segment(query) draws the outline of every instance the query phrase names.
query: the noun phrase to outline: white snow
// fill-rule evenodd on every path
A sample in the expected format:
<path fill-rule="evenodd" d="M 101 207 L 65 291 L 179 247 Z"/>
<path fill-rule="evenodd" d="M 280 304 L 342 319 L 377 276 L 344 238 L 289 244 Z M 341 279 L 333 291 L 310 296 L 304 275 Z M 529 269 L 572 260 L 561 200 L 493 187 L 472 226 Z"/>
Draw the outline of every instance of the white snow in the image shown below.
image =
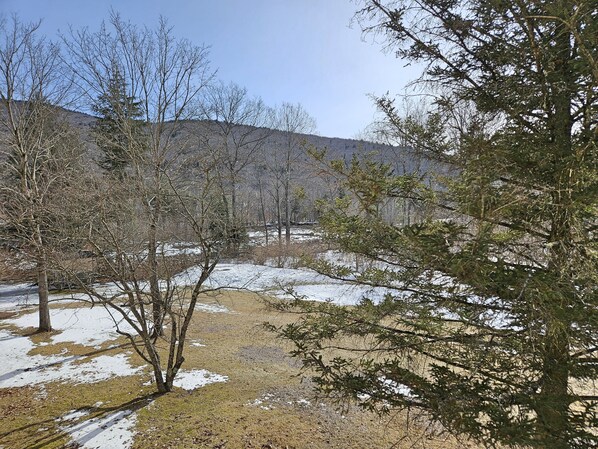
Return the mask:
<path fill-rule="evenodd" d="M 0 330 L 0 388 L 40 383 L 38 380 L 48 372 L 55 370 L 55 367 L 62 363 L 67 363 L 74 358 L 59 355 L 45 356 L 37 355 L 29 356 L 27 355 L 35 346 L 29 338 L 16 335 L 4 330 Z"/>
<path fill-rule="evenodd" d="M 82 410 L 72 410 L 66 414 L 61 417 L 56 420 L 58 421 L 74 421 L 86 416 L 89 415 L 89 410 L 85 409 L 80 409 Z"/>
<path fill-rule="evenodd" d="M 291 243 L 315 241 L 320 241 L 322 236 L 320 231 L 312 228 L 300 227 L 291 227 Z M 257 246 L 264 246 L 266 242 L 265 230 L 258 230 L 256 231 L 249 231 L 248 236 L 250 243 Z M 273 244 L 278 242 L 278 234 L 276 228 L 268 229 L 268 235 L 269 243 Z M 283 240 L 285 232 L 283 228 Z"/>
<path fill-rule="evenodd" d="M 173 243 L 163 242 L 159 244 L 157 250 L 158 254 L 165 256 L 190 255 L 200 255 L 202 251 L 198 244 L 191 242 L 179 242 Z"/>
<path fill-rule="evenodd" d="M 0 285 L 0 310 L 14 310 L 25 307 L 32 306 L 38 303 L 37 287 L 26 283 L 22 283 L 18 284 L 4 284 Z"/>
<path fill-rule="evenodd" d="M 39 301 L 38 294 L 38 287 L 34 284 L 20 283 L 18 284 L 0 284 L 0 310 L 18 310 L 38 305 Z M 90 297 L 86 293 L 75 292 L 71 293 L 64 292 L 60 293 L 49 293 L 49 302 L 67 302 L 89 301 Z M 123 294 L 122 288 L 113 283 L 107 283 L 105 284 L 94 284 L 93 288 L 100 294 L 108 296 L 117 296 Z"/>
<path fill-rule="evenodd" d="M 132 446 L 134 434 L 134 429 L 137 419 L 136 414 L 130 410 L 121 410 L 107 415 L 60 426 L 62 430 L 69 434 L 74 441 L 83 449 L 127 449 Z M 88 415 L 90 411 L 73 411 L 61 418 L 62 421 L 75 421 Z"/>
<path fill-rule="evenodd" d="M 378 379 L 382 382 L 382 389 L 389 393 L 394 394 L 400 395 L 406 397 L 414 397 L 413 393 L 410 387 L 396 382 L 383 376 Z"/>
<path fill-rule="evenodd" d="M 331 279 L 308 269 L 300 269 L 278 268 L 247 263 L 231 264 L 223 263 L 216 266 L 210 277 L 204 284 L 206 288 L 220 288 L 245 289 L 253 291 L 270 293 L 282 298 L 290 298 L 289 287 L 296 294 L 308 300 L 321 301 L 330 301 L 340 305 L 356 305 L 364 296 L 374 301 L 380 301 L 389 290 L 382 288 L 374 288 Z M 180 285 L 185 284 L 189 285 L 199 278 L 201 272 L 199 267 L 193 267 L 175 276 L 175 282 Z"/>
<path fill-rule="evenodd" d="M 132 328 L 127 324 L 117 312 L 111 312 L 100 305 L 93 308 L 72 308 L 50 309 L 52 328 L 62 333 L 50 337 L 53 343 L 71 342 L 88 346 L 98 346 L 105 342 L 116 339 L 120 336 L 115 330 L 117 322 L 120 330 L 127 332 L 133 332 Z M 22 328 L 37 327 L 39 318 L 37 313 L 31 313 L 5 322 Z"/>
<path fill-rule="evenodd" d="M 312 271 L 291 269 L 282 269 L 246 263 L 233 264 L 227 263 L 222 263 L 217 265 L 213 272 L 204 285 L 209 288 L 227 288 L 250 289 L 256 291 L 263 291 L 275 289 L 279 289 L 282 285 L 286 285 L 297 282 L 329 282 L 329 279 Z M 180 285 L 189 285 L 194 283 L 202 273 L 200 267 L 192 267 L 175 276 L 175 282 Z"/>
<path fill-rule="evenodd" d="M 195 255 L 200 255 L 202 252 L 201 248 L 199 247 L 197 243 L 189 242 L 176 242 L 172 243 L 168 242 L 159 242 L 157 246 L 157 253 L 161 256 L 171 256 L 186 255 L 190 256 Z M 144 249 L 139 252 L 133 254 L 140 258 L 146 258 L 148 253 L 147 249 Z M 145 246 L 148 244 L 144 244 L 144 248 Z"/>
<path fill-rule="evenodd" d="M 0 388 L 42 384 L 55 381 L 68 382 L 72 384 L 97 382 L 119 376 L 126 376 L 138 373 L 142 368 L 132 368 L 125 353 L 112 356 L 104 355 L 93 358 L 82 356 L 74 356 L 63 353 L 56 355 L 27 355 L 38 346 L 47 346 L 46 341 L 35 345 L 29 337 L 21 336 L 5 330 L 0 330 Z M 103 343 L 119 337 L 114 330 L 114 323 L 108 311 L 102 307 L 87 308 L 50 309 L 51 317 L 54 329 L 62 332 L 49 337 L 53 343 L 74 343 L 98 348 Z M 29 313 L 18 318 L 4 321 L 19 327 L 24 328 L 38 326 L 38 313 Z M 121 324 L 121 328 L 128 330 L 130 328 Z"/>
<path fill-rule="evenodd" d="M 178 372 L 173 383 L 174 386 L 188 390 L 194 390 L 196 389 L 212 383 L 224 382 L 228 382 L 228 377 L 223 375 L 215 374 L 205 370 L 201 369 L 200 370 L 182 371 Z"/>
<path fill-rule="evenodd" d="M 223 375 L 215 374 L 203 369 L 195 370 L 188 371 L 180 370 L 177 374 L 173 383 L 173 386 L 181 388 L 190 391 L 213 383 L 226 382 L 228 381 L 228 377 Z M 153 384 L 155 382 L 153 374 L 152 377 L 149 381 L 144 383 L 145 386 Z M 165 373 L 163 373 L 164 377 Z"/>
<path fill-rule="evenodd" d="M 383 288 L 374 288 L 366 286 L 339 282 L 340 283 L 296 285 L 293 288 L 293 293 L 308 300 L 317 301 L 331 302 L 338 305 L 353 305 L 357 304 L 365 297 L 375 302 L 381 301 L 388 290 Z M 274 293 L 279 297 L 290 299 L 292 295 L 284 291 L 278 291 Z"/>

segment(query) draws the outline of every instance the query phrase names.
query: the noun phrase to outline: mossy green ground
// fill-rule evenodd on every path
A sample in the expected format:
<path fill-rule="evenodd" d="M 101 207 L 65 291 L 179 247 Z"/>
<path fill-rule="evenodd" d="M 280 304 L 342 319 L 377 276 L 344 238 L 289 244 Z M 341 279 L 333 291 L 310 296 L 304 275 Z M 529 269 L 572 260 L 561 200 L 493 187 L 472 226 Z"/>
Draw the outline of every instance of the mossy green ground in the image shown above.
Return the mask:
<path fill-rule="evenodd" d="M 206 303 L 218 302 L 230 309 L 233 313 L 209 313 L 196 311 L 188 337 L 190 341 L 198 340 L 206 346 L 187 346 L 184 370 L 203 369 L 228 377 L 228 382 L 211 384 L 193 391 L 177 389 L 166 395 L 156 396 L 154 385 L 144 385 L 149 379 L 149 369 L 140 375 L 121 377 L 92 384 L 49 383 L 42 387 L 0 389 L 0 447 L 15 449 L 76 447 L 60 429 L 59 418 L 70 411 L 84 408 L 92 410 L 83 420 L 106 415 L 121 409 L 135 409 L 138 417 L 133 448 L 360 448 L 440 448 L 469 447 L 464 443 L 442 437 L 431 437 L 419 422 L 414 423 L 405 412 L 382 418 L 354 407 L 341 412 L 328 402 L 314 399 L 310 384 L 301 373 L 297 363 L 286 355 L 287 347 L 261 326 L 266 321 L 280 324 L 292 320 L 291 316 L 268 310 L 256 295 L 237 292 L 226 292 L 214 297 L 201 298 Z M 85 346 L 67 344 L 39 346 L 34 351 L 41 354 L 55 354 L 65 350 L 72 354 L 94 356 L 100 353 L 108 355 L 132 351 L 123 338 L 119 347 L 108 348 L 114 341 L 104 344 L 99 351 Z M 34 334 L 33 341 L 49 341 L 48 336 Z M 131 364 L 138 365 L 142 363 L 136 355 L 130 354 Z M 23 334 L 32 330 L 18 330 Z"/>

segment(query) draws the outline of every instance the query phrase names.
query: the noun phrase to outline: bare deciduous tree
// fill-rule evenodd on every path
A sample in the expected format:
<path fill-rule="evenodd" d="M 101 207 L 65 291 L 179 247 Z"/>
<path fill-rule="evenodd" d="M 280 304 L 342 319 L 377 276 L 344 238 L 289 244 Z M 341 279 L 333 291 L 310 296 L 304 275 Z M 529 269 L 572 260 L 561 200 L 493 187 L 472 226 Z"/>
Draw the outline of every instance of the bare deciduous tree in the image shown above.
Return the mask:
<path fill-rule="evenodd" d="M 166 20 L 161 18 L 157 29 L 138 28 L 129 22 L 124 21 L 117 13 L 112 13 L 108 24 L 103 24 L 98 32 L 92 33 L 87 30 L 73 31 L 64 40 L 70 53 L 75 74 L 90 103 L 100 96 L 109 96 L 111 83 L 117 70 L 126 87 L 126 96 L 137 103 L 144 126 L 143 136 L 136 136 L 135 152 L 129 156 L 137 160 L 133 165 L 138 198 L 148 217 L 147 242 L 149 277 L 154 317 L 154 332 L 162 334 L 163 299 L 159 285 L 158 270 L 158 229 L 167 207 L 165 203 L 165 187 L 168 183 L 166 174 L 176 166 L 186 145 L 177 136 L 183 128 L 183 121 L 196 115 L 195 109 L 200 93 L 211 80 L 214 73 L 209 68 L 207 48 L 195 46 L 186 40 L 177 40 Z M 123 131 L 131 131 L 128 123 Z M 123 151 L 130 151 L 131 145 L 127 146 Z"/>
<path fill-rule="evenodd" d="M 202 118 L 207 119 L 208 132 L 211 138 L 204 142 L 213 157 L 222 192 L 222 200 L 225 213 L 229 221 L 229 226 L 232 236 L 240 231 L 241 221 L 238 202 L 239 188 L 248 167 L 252 164 L 266 140 L 273 132 L 267 127 L 271 124 L 272 112 L 261 99 L 249 97 L 246 89 L 232 83 L 227 85 L 220 83 L 207 88 L 202 110 Z"/>
<path fill-rule="evenodd" d="M 167 184 L 163 189 L 170 206 L 170 212 L 195 238 L 181 247 L 161 243 L 156 246 L 157 260 L 154 268 L 145 240 L 151 211 L 140 207 L 138 202 L 126 200 L 136 193 L 136 187 L 129 188 L 122 182 L 119 188 L 114 188 L 114 181 L 104 178 L 98 182 L 110 185 L 100 191 L 90 210 L 88 244 L 104 267 L 104 273 L 111 280 L 107 285 L 89 285 L 81 279 L 80 285 L 93 301 L 106 307 L 113 315 L 118 333 L 127 337 L 138 355 L 151 365 L 158 392 L 163 393 L 171 391 L 176 376 L 184 361 L 185 340 L 198 299 L 206 291 L 205 282 L 216 265 L 222 243 L 212 232 L 212 187 L 207 180 L 199 189 L 196 184 L 193 189 L 178 180 L 175 172 L 164 173 Z M 153 274 L 154 270 L 159 277 L 158 286 L 160 293 L 160 317 L 155 318 L 155 300 L 148 274 Z M 169 331 L 162 334 L 154 331 L 158 324 Z M 120 218 L 124 213 L 129 219 L 125 226 Z M 189 191 L 198 191 L 200 195 L 190 195 Z"/>
<path fill-rule="evenodd" d="M 64 99 L 69 87 L 63 72 L 58 47 L 37 36 L 39 23 L 24 24 L 15 15 L 10 19 L 0 18 L 0 120 L 2 144 L 0 158 L 2 176 L 0 188 L 0 214 L 10 238 L 15 240 L 19 251 L 26 255 L 36 266 L 39 295 L 39 331 L 51 331 L 51 325 L 48 304 L 48 269 L 50 246 L 53 235 L 59 231 L 57 209 L 51 207 L 59 192 L 68 181 L 69 173 L 77 161 L 75 136 L 61 117 L 61 111 L 56 106 Z"/>
<path fill-rule="evenodd" d="M 117 327 L 120 333 L 127 336 L 140 356 L 152 366 L 158 391 L 166 392 L 172 389 L 174 379 L 184 360 L 183 354 L 186 333 L 191 321 L 196 303 L 205 282 L 217 262 L 220 242 L 212 237 L 212 178 L 203 170 L 193 182 L 184 183 L 180 174 L 186 162 L 184 156 L 189 144 L 184 121 L 194 117 L 200 94 L 211 78 L 206 48 L 195 46 L 185 40 L 175 40 L 171 29 L 163 19 L 156 29 L 139 29 L 113 13 L 109 22 L 97 32 L 73 31 L 64 40 L 69 50 L 77 78 L 90 103 L 99 97 L 110 98 L 110 84 L 116 74 L 122 78 L 122 97 L 134 102 L 142 112 L 141 125 L 134 123 L 130 117 L 116 115 L 114 126 L 126 136 L 121 153 L 127 157 L 127 176 L 98 180 L 99 191 L 97 199 L 90 202 L 88 243 L 101 262 L 112 286 L 108 290 L 80 283 L 92 299 L 115 313 L 116 320 L 128 323 L 128 328 Z M 176 257 L 163 239 L 166 234 L 167 217 L 185 225 L 187 236 L 192 235 L 194 247 L 180 252 L 194 256 Z M 195 274 L 184 280 L 180 272 L 192 265 Z M 164 334 L 164 327 L 169 327 L 169 333 Z"/>
<path fill-rule="evenodd" d="M 283 137 L 280 147 L 273 155 L 270 166 L 274 179 L 275 184 L 273 188 L 275 202 L 277 208 L 279 242 L 282 238 L 281 220 L 284 216 L 285 230 L 285 239 L 287 246 L 290 242 L 290 235 L 292 200 L 292 182 L 295 176 L 303 152 L 304 142 L 300 134 L 315 132 L 316 126 L 315 119 L 308 114 L 301 104 L 283 103 L 276 111 L 275 127 L 282 132 Z"/>

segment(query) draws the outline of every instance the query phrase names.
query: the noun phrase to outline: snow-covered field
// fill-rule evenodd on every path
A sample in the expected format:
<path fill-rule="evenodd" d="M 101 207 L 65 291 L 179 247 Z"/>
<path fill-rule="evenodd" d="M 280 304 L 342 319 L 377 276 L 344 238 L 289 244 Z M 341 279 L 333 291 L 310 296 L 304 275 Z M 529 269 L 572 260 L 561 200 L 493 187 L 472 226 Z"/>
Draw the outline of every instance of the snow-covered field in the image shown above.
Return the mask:
<path fill-rule="evenodd" d="M 331 279 L 308 269 L 301 269 L 279 268 L 248 263 L 222 263 L 217 266 L 205 285 L 209 288 L 221 288 L 242 289 L 271 294 L 287 299 L 289 289 L 309 300 L 322 301 L 330 301 L 342 305 L 353 305 L 359 302 L 364 296 L 376 301 L 381 299 L 387 290 L 379 288 L 371 288 Z M 16 284 L 14 285 L 0 285 L 0 310 L 17 310 L 37 304 L 37 288 L 28 284 Z M 199 267 L 193 267 L 175 276 L 172 283 L 179 286 L 193 285 L 202 272 Z M 50 294 L 50 300 L 55 302 L 62 301 L 85 300 L 90 298 L 83 294 L 63 294 Z M 114 284 L 98 284 L 93 287 L 100 293 L 107 295 L 117 295 L 123 292 Z M 326 256 L 338 263 L 338 256 Z"/>
<path fill-rule="evenodd" d="M 18 284 L 8 284 L 0 285 L 0 311 L 13 310 L 26 307 L 33 304 L 37 304 L 37 287 L 30 284 L 22 283 Z"/>

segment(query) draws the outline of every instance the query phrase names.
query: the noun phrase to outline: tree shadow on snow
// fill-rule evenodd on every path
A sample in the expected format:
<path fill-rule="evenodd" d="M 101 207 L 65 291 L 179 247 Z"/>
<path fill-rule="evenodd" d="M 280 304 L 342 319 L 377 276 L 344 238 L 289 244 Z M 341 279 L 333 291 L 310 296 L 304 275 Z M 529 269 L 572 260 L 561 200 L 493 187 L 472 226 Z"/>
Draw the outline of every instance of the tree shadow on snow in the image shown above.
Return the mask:
<path fill-rule="evenodd" d="M 78 432 L 77 442 L 73 442 L 73 447 L 79 447 L 109 429 L 134 413 L 151 404 L 158 394 L 152 393 L 138 397 L 127 402 L 116 406 L 107 406 L 95 405 L 79 408 L 72 412 L 82 414 L 70 420 L 58 417 L 28 424 L 4 433 L 0 435 L 0 445 L 5 437 L 15 432 L 30 430 L 36 433 L 42 432 L 48 428 L 52 428 L 50 433 L 39 437 L 30 442 L 22 441 L 25 447 L 32 449 L 42 449 L 64 438 L 65 433 Z M 99 421 L 103 421 L 100 426 Z"/>

